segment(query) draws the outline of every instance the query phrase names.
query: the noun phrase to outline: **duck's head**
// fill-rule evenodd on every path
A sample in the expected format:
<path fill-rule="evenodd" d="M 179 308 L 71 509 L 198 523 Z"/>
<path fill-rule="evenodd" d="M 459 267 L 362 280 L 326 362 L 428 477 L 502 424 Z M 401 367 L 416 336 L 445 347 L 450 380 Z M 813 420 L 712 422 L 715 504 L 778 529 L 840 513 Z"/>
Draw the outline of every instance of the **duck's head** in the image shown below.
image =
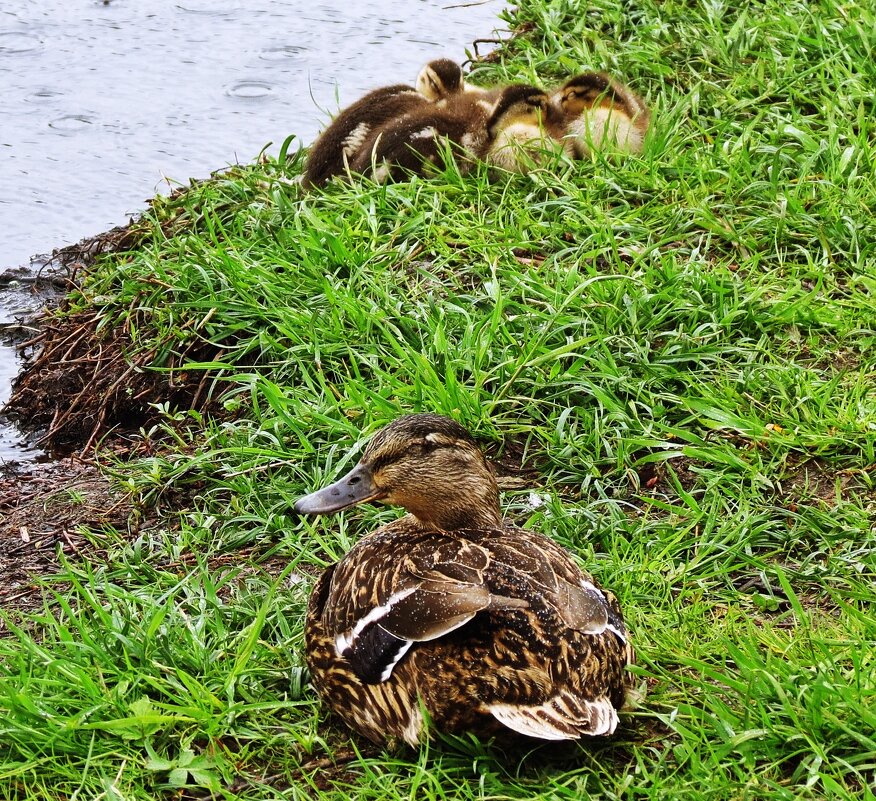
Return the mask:
<path fill-rule="evenodd" d="M 421 70 L 416 81 L 416 90 L 423 96 L 433 102 L 441 100 L 465 91 L 465 85 L 460 65 L 449 59 L 438 59 L 429 62 Z"/>
<path fill-rule="evenodd" d="M 503 88 L 494 105 L 487 126 L 488 131 L 492 139 L 496 139 L 502 132 L 513 127 L 525 126 L 534 129 L 544 129 L 546 133 L 553 135 L 556 127 L 562 123 L 562 118 L 550 101 L 550 97 L 542 90 L 536 87 L 523 84 L 513 84 Z"/>
<path fill-rule="evenodd" d="M 402 506 L 424 525 L 442 530 L 491 528 L 501 525 L 498 491 L 494 472 L 471 435 L 455 421 L 437 414 L 415 414 L 399 418 L 377 432 L 367 446 L 358 464 L 339 480 L 298 500 L 294 511 L 303 514 L 322 514 L 334 512 L 368 501 Z"/>
<path fill-rule="evenodd" d="M 600 72 L 587 72 L 576 76 L 568 80 L 551 98 L 554 105 L 558 107 L 567 117 L 576 117 L 584 112 L 599 106 L 614 106 L 624 111 L 625 101 L 621 93 L 617 91 L 616 84 L 608 74 Z"/>

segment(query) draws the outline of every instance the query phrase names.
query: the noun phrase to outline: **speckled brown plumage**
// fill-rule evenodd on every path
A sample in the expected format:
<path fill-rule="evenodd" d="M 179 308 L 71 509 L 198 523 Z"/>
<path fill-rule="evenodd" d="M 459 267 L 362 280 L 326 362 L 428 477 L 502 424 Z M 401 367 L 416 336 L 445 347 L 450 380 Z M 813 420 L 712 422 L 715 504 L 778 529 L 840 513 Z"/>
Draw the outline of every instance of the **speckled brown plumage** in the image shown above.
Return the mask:
<path fill-rule="evenodd" d="M 324 184 L 333 176 L 343 174 L 348 164 L 358 155 L 363 144 L 375 129 L 420 107 L 429 105 L 430 101 L 412 87 L 403 83 L 374 90 L 340 112 L 320 135 L 310 149 L 302 182 L 305 187 L 312 187 Z"/>
<path fill-rule="evenodd" d="M 377 181 L 405 179 L 410 173 L 423 174 L 446 167 L 448 150 L 456 158 L 461 170 L 466 173 L 478 160 L 485 159 L 503 132 L 517 125 L 525 125 L 531 130 L 538 130 L 542 116 L 557 113 L 550 105 L 548 96 L 537 88 L 525 85 L 509 85 L 491 94 L 466 91 L 436 104 L 423 106 L 374 130 L 350 164 L 352 171 L 370 175 Z"/>
<path fill-rule="evenodd" d="M 399 84 L 376 89 L 341 111 L 320 135 L 310 148 L 302 182 L 304 186 L 310 188 L 324 184 L 334 176 L 343 174 L 349 165 L 353 164 L 368 144 L 368 154 L 373 137 L 388 124 L 401 120 L 407 115 L 439 102 L 443 104 L 466 90 L 460 66 L 449 59 L 437 59 L 426 64 L 419 73 L 415 87 Z"/>
<path fill-rule="evenodd" d="M 299 501 L 299 512 L 322 513 L 369 500 L 400 503 L 414 512 L 363 538 L 340 562 L 323 573 L 310 599 L 305 630 L 307 661 L 316 690 L 350 726 L 375 742 L 404 741 L 415 746 L 426 732 L 420 706 L 426 710 L 434 728 L 444 732 L 474 732 L 482 736 L 526 736 L 560 740 L 613 732 L 626 691 L 626 667 L 633 657 L 616 599 L 596 587 L 565 550 L 543 535 L 502 523 L 493 472 L 469 434 L 451 420 L 435 415 L 413 415 L 396 421 L 373 437 L 359 464 L 338 482 Z"/>

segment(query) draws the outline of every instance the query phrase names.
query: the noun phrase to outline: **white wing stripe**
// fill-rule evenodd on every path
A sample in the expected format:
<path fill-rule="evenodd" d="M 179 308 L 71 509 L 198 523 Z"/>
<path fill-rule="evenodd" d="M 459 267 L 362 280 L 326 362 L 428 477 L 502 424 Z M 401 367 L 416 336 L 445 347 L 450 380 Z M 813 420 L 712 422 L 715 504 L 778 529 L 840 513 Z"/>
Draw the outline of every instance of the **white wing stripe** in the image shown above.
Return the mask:
<path fill-rule="evenodd" d="M 339 656 L 346 650 L 352 647 L 356 639 L 369 624 L 377 622 L 389 612 L 394 604 L 410 595 L 417 590 L 418 586 L 413 586 L 393 594 L 385 604 L 372 608 L 366 615 L 358 620 L 352 630 L 348 634 L 340 633 L 336 639 L 335 645 L 336 651 Z"/>

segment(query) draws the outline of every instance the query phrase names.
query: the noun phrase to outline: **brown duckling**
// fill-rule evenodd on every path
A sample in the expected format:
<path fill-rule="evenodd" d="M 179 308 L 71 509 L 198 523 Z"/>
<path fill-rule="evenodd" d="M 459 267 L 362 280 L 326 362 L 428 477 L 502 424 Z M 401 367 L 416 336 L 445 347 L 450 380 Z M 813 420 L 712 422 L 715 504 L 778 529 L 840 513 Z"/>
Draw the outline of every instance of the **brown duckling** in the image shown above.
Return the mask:
<path fill-rule="evenodd" d="M 308 188 L 325 184 L 331 177 L 344 173 L 349 163 L 358 153 L 373 131 L 391 120 L 398 118 L 419 107 L 429 105 L 430 101 L 409 85 L 399 84 L 374 90 L 340 112 L 314 142 L 309 151 L 302 183 Z"/>
<path fill-rule="evenodd" d="M 464 93 L 494 100 L 501 94 L 501 88 L 486 88 L 468 83 L 464 80 L 461 66 L 450 59 L 437 59 L 426 64 L 418 75 L 416 86 L 417 91 L 432 102 L 441 103 L 459 94 Z"/>
<path fill-rule="evenodd" d="M 402 180 L 410 173 L 426 174 L 435 169 L 443 168 L 448 147 L 458 156 L 461 169 L 467 172 L 475 162 L 486 158 L 504 130 L 519 124 L 538 126 L 542 115 L 549 107 L 549 98 L 541 89 L 526 85 L 509 85 L 498 90 L 496 99 L 476 93 L 458 94 L 441 105 L 436 104 L 418 109 L 397 120 L 389 122 L 374 132 L 350 166 L 352 171 L 370 174 L 375 181 Z"/>
<path fill-rule="evenodd" d="M 567 130 L 567 118 L 557 105 L 550 101 L 535 109 L 536 113 L 529 115 L 520 115 L 516 118 L 507 120 L 500 128 L 484 160 L 493 165 L 512 172 L 526 172 L 533 164 L 537 164 L 546 152 L 565 152 L 571 156 L 575 156 L 573 144 L 566 138 Z"/>
<path fill-rule="evenodd" d="M 355 730 L 376 743 L 403 741 L 414 747 L 429 735 L 425 718 L 440 732 L 515 739 L 568 740 L 614 733 L 627 688 L 626 667 L 632 660 L 632 650 L 616 598 L 598 587 L 567 552 L 546 536 L 503 522 L 494 472 L 471 435 L 453 420 L 433 413 L 401 417 L 374 434 L 357 465 L 338 481 L 299 500 L 294 507 L 301 514 L 326 514 L 370 501 L 403 506 L 409 514 L 363 537 L 342 560 L 321 575 L 309 600 L 305 629 L 306 656 L 313 683 L 323 700 Z"/>
<path fill-rule="evenodd" d="M 566 135 L 576 157 L 587 157 L 592 150 L 612 149 L 632 153 L 641 153 L 650 121 L 650 111 L 642 99 L 628 87 L 603 72 L 587 72 L 572 78 L 552 95 L 552 103 L 567 119 Z"/>
<path fill-rule="evenodd" d="M 400 84 L 380 88 L 369 93 L 340 112 L 320 135 L 310 149 L 302 182 L 306 188 L 324 184 L 333 176 L 343 174 L 356 157 L 373 132 L 387 123 L 400 118 L 411 112 L 464 91 L 461 66 L 448 59 L 438 59 L 425 65 L 417 78 L 416 87 Z"/>
<path fill-rule="evenodd" d="M 465 83 L 460 65 L 449 59 L 442 59 L 432 60 L 422 68 L 416 80 L 416 90 L 428 100 L 435 102 L 446 99 L 464 91 L 468 91 L 470 87 Z"/>

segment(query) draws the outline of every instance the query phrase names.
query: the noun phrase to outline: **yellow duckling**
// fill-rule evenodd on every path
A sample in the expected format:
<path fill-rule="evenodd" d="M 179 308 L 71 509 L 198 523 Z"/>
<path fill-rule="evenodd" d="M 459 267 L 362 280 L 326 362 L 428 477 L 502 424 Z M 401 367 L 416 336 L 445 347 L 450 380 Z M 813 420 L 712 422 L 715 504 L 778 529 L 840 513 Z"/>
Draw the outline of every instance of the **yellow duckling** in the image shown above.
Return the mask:
<path fill-rule="evenodd" d="M 320 135 L 310 148 L 302 183 L 308 188 L 325 184 L 333 176 L 343 174 L 357 156 L 374 131 L 391 121 L 403 118 L 406 114 L 463 91 L 464 84 L 461 67 L 448 59 L 439 59 L 426 64 L 418 77 L 416 87 L 400 84 L 380 88 L 369 93 L 340 112 Z"/>
<path fill-rule="evenodd" d="M 641 153 L 650 122 L 650 111 L 642 99 L 626 86 L 604 72 L 587 72 L 572 78 L 552 95 L 552 104 L 567 118 L 566 135 L 575 156 L 587 157 L 592 150 L 612 149 L 636 154 Z"/>
<path fill-rule="evenodd" d="M 409 514 L 363 537 L 339 563 L 328 568 L 318 580 L 309 601 L 305 629 L 306 656 L 313 684 L 324 701 L 355 730 L 376 743 L 403 741 L 414 747 L 428 737 L 424 710 L 436 731 L 451 733 L 472 732 L 482 737 L 570 740 L 614 733 L 627 689 L 626 666 L 632 662 L 632 650 L 616 598 L 598 587 L 567 552 L 546 536 L 503 522 L 494 472 L 470 434 L 453 420 L 433 413 L 401 417 L 374 434 L 357 465 L 338 481 L 299 500 L 294 507 L 300 514 L 326 514 L 370 501 L 402 506 Z"/>
<path fill-rule="evenodd" d="M 532 108 L 532 113 L 519 115 L 506 121 L 500 128 L 486 155 L 485 160 L 492 165 L 513 172 L 526 172 L 534 164 L 538 164 L 546 152 L 562 151 L 573 157 L 575 148 L 567 137 L 567 119 L 565 113 L 545 95 L 547 102 Z"/>
<path fill-rule="evenodd" d="M 509 128 L 522 125 L 538 128 L 543 114 L 549 110 L 549 97 L 540 88 L 524 85 L 511 85 L 495 90 L 495 98 L 477 93 L 460 93 L 442 103 L 419 108 L 399 119 L 390 121 L 375 131 L 350 165 L 352 171 L 371 175 L 375 181 L 402 180 L 410 173 L 425 174 L 444 167 L 448 147 L 454 152 L 463 171 L 468 171 L 477 160 L 484 160 Z"/>

